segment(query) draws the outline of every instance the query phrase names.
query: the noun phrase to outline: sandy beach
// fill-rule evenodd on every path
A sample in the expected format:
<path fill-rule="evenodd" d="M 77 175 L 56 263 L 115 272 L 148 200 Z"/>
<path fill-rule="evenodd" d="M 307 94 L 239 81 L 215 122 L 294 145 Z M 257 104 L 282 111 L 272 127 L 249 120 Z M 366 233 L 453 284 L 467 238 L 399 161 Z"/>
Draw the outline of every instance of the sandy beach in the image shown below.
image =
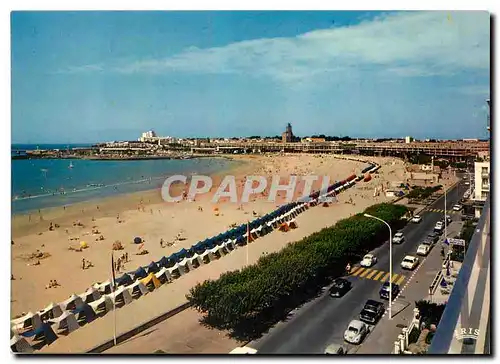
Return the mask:
<path fill-rule="evenodd" d="M 162 201 L 159 190 L 110 198 L 105 201 L 99 201 L 99 211 L 95 202 L 78 204 L 67 208 L 56 208 L 42 212 L 44 222 L 27 222 L 26 216 L 13 217 L 12 274 L 11 318 L 24 312 L 40 310 L 51 302 L 63 301 L 73 293 L 80 294 L 95 282 L 101 282 L 110 278 L 111 272 L 110 260 L 113 242 L 120 240 L 125 248 L 115 252 L 116 257 L 128 252 L 129 260 L 122 271 L 130 271 L 190 246 L 206 238 L 227 230 L 231 224 L 240 224 L 273 210 L 282 202 L 269 203 L 265 193 L 243 205 L 220 201 L 215 207 L 208 194 L 191 202 L 167 203 Z M 383 166 L 370 182 L 360 182 L 355 187 L 340 195 L 337 202 L 327 208 L 317 207 L 309 210 L 298 218 L 299 228 L 286 234 L 275 232 L 254 242 L 249 262 L 255 262 L 262 253 L 279 250 L 291 241 L 295 241 L 373 204 L 390 200 L 382 192 L 378 197 L 373 196 L 375 188 L 405 180 L 406 175 L 403 161 L 393 158 L 362 158 L 375 161 Z M 359 174 L 366 164 L 342 159 L 332 155 L 290 155 L 286 156 L 245 156 L 239 157 L 248 162 L 238 169 L 226 173 L 234 173 L 237 177 L 238 195 L 242 189 L 242 180 L 249 175 L 281 175 L 284 181 L 292 175 L 329 175 L 332 181 L 343 179 L 352 173 Z M 170 303 L 182 302 L 185 294 L 195 284 L 209 277 L 216 278 L 222 272 L 239 268 L 246 264 L 239 249 L 220 260 L 201 267 L 161 289 L 163 295 L 176 296 Z M 110 318 L 105 317 L 52 344 L 49 351 L 64 352 L 67 345 L 71 346 L 67 340 L 75 335 L 90 338 L 93 327 L 101 326 Z M 153 293 L 119 310 L 128 310 L 134 317 L 133 309 L 150 301 L 149 308 L 161 295 Z M 161 305 L 130 320 L 129 325 L 141 323 L 146 318 L 165 311 L 167 307 Z M 132 242 L 137 235 L 143 238 L 145 243 L 142 249 L 147 249 L 149 254 L 137 256 L 138 246 Z M 70 246 L 77 248 L 82 240 L 90 246 L 81 252 L 69 250 Z M 45 288 L 51 279 L 56 279 L 61 286 L 54 288 Z M 92 262 L 93 267 L 82 269 L 82 258 Z M 184 239 L 168 247 L 165 243 L 173 241 L 178 234 Z M 43 254 L 43 258 L 27 258 L 38 251 Z M 60 226 L 52 231 L 47 230 L 50 222 Z M 85 226 L 72 226 L 76 219 Z M 91 234 L 94 225 L 100 234 Z M 79 343 L 80 349 L 89 348 L 83 343 Z M 223 175 L 216 175 L 214 181 L 220 180 Z M 100 235 L 104 236 L 105 240 L 97 240 Z M 297 193 L 302 192 L 298 183 Z M 160 239 L 164 241 L 164 245 L 160 246 Z"/>

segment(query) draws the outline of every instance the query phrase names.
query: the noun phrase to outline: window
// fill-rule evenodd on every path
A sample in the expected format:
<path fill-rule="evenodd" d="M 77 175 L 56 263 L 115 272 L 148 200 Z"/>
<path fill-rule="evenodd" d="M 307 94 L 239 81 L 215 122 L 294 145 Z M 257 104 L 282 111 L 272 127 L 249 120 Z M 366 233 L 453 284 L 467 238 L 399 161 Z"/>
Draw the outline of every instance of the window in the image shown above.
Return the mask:
<path fill-rule="evenodd" d="M 488 167 L 482 167 L 481 173 L 484 174 L 488 174 Z"/>
<path fill-rule="evenodd" d="M 481 194 L 481 199 L 486 199 L 488 196 L 488 192 L 484 191 L 482 191 Z"/>

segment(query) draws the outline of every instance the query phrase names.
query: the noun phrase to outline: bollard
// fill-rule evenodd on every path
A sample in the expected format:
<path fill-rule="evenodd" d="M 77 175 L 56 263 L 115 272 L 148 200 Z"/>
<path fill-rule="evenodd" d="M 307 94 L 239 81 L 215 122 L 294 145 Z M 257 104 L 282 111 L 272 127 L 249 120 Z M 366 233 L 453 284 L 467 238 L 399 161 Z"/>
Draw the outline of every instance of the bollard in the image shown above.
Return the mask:
<path fill-rule="evenodd" d="M 402 329 L 404 338 L 404 349 L 405 351 L 408 347 L 409 343 L 409 329 L 406 327 Z"/>
<path fill-rule="evenodd" d="M 401 333 L 398 337 L 398 338 L 400 345 L 400 352 L 403 353 L 404 353 L 405 348 L 404 345 L 404 341 L 405 339 L 403 335 Z"/>
<path fill-rule="evenodd" d="M 394 344 L 394 354 L 400 354 L 400 343 L 397 341 L 395 341 Z"/>

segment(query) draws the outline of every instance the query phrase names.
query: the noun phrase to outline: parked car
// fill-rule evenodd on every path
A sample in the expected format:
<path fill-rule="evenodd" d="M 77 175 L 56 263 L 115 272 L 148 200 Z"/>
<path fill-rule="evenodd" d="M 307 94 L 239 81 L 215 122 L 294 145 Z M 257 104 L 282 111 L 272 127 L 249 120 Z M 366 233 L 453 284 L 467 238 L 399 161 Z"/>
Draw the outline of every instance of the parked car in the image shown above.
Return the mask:
<path fill-rule="evenodd" d="M 394 236 L 392 240 L 393 243 L 396 244 L 402 244 L 405 240 L 405 238 L 402 232 L 397 232 Z"/>
<path fill-rule="evenodd" d="M 352 320 L 349 324 L 347 328 L 344 333 L 344 340 L 349 343 L 354 344 L 360 344 L 368 333 L 368 326 L 361 321 L 357 320 Z"/>
<path fill-rule="evenodd" d="M 374 324 L 381 318 L 385 311 L 384 303 L 378 301 L 372 300 L 367 300 L 360 314 L 360 320 L 366 322 L 370 324 Z"/>
<path fill-rule="evenodd" d="M 461 211 L 462 209 L 462 205 L 458 204 L 455 204 L 452 208 L 453 211 Z"/>
<path fill-rule="evenodd" d="M 379 292 L 379 295 L 381 299 L 389 299 L 390 286 L 390 282 L 385 282 L 382 286 Z M 397 295 L 399 294 L 400 290 L 400 288 L 398 284 L 393 283 L 392 286 L 392 299 L 394 300 Z"/>
<path fill-rule="evenodd" d="M 348 280 L 341 278 L 337 278 L 333 283 L 332 287 L 329 290 L 329 295 L 332 297 L 341 297 L 352 288 L 352 284 Z"/>
<path fill-rule="evenodd" d="M 329 345 L 326 348 L 324 352 L 325 354 L 334 355 L 346 355 L 347 353 L 347 349 L 343 346 L 339 344 L 333 343 Z"/>
<path fill-rule="evenodd" d="M 442 221 L 438 221 L 435 226 L 434 228 L 434 232 L 441 233 L 443 231 L 444 227 L 444 223 Z"/>
<path fill-rule="evenodd" d="M 370 267 L 376 264 L 377 260 L 376 256 L 372 254 L 366 254 L 360 264 L 363 267 Z"/>
<path fill-rule="evenodd" d="M 439 236 L 441 236 L 435 232 L 432 232 L 428 234 L 427 239 L 433 243 L 434 244 L 439 240 Z"/>
<path fill-rule="evenodd" d="M 416 254 L 419 255 L 423 256 L 427 256 L 431 249 L 431 245 L 429 244 L 425 244 L 423 243 L 418 246 Z"/>
<path fill-rule="evenodd" d="M 404 269 L 412 270 L 416 268 L 417 267 L 419 263 L 419 259 L 418 258 L 413 256 L 408 255 L 406 256 L 405 256 L 401 264 L 401 267 Z"/>
<path fill-rule="evenodd" d="M 411 222 L 416 223 L 420 223 L 422 221 L 422 217 L 419 215 L 414 215 L 411 220 Z"/>

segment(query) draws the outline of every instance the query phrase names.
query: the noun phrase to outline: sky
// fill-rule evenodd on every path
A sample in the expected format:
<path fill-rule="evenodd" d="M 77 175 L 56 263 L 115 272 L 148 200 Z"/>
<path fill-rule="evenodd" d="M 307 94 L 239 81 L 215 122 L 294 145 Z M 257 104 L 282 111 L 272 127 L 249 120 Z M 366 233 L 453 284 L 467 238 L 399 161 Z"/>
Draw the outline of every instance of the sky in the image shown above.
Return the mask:
<path fill-rule="evenodd" d="M 88 143 L 116 140 L 136 140 L 142 132 L 153 129 L 160 136 L 194 137 L 271 136 L 282 134 L 287 123 L 291 123 L 295 135 L 305 136 L 317 134 L 358 137 L 404 137 L 449 139 L 486 137 L 486 100 L 490 94 L 490 15 L 486 12 L 342 12 L 329 11 L 201 12 L 162 11 L 152 12 L 11 12 L 12 143 Z"/>

